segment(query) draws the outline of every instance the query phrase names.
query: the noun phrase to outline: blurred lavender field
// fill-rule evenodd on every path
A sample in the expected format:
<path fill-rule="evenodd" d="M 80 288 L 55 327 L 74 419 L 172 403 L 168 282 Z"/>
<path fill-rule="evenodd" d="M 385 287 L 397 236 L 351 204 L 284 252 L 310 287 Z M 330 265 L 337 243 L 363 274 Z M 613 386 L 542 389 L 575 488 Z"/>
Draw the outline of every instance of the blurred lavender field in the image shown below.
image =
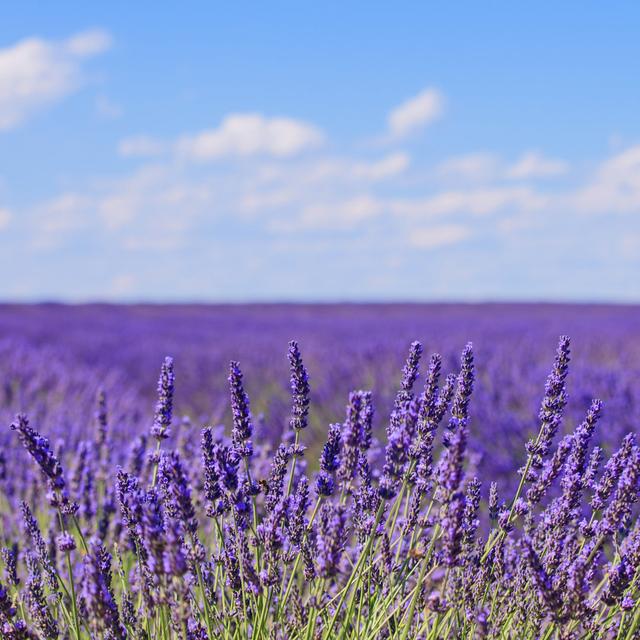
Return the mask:
<path fill-rule="evenodd" d="M 474 343 L 478 380 L 471 406 L 470 451 L 481 475 L 495 477 L 503 486 L 511 484 L 524 455 L 523 443 L 537 428 L 536 416 L 550 362 L 560 333 L 572 336 L 572 365 L 568 385 L 570 397 L 564 428 L 568 433 L 584 415 L 591 398 L 600 397 L 605 403 L 604 415 L 596 437 L 608 450 L 640 425 L 640 307 L 544 305 L 321 305 L 179 306 L 115 306 L 7 305 L 0 308 L 0 420 L 7 426 L 19 410 L 28 411 L 34 425 L 54 440 L 63 439 L 66 452 L 75 451 L 75 442 L 92 430 L 96 393 L 101 386 L 107 391 L 113 430 L 122 443 L 123 457 L 136 433 L 147 433 L 152 418 L 158 369 L 165 354 L 175 358 L 177 415 L 189 416 L 194 426 L 185 425 L 181 437 L 188 438 L 190 427 L 196 444 L 202 424 L 229 424 L 227 374 L 230 359 L 240 360 L 255 414 L 265 414 L 255 438 L 256 445 L 277 446 L 289 417 L 287 341 L 298 339 L 311 379 L 311 427 L 305 434 L 305 444 L 313 449 L 324 443 L 328 423 L 342 421 L 349 390 L 373 389 L 378 433 L 383 430 L 410 341 L 421 340 L 427 353 L 442 353 L 445 372 L 456 371 L 460 351 L 468 340 Z M 7 429 L 0 430 L 0 446 L 16 446 Z"/>

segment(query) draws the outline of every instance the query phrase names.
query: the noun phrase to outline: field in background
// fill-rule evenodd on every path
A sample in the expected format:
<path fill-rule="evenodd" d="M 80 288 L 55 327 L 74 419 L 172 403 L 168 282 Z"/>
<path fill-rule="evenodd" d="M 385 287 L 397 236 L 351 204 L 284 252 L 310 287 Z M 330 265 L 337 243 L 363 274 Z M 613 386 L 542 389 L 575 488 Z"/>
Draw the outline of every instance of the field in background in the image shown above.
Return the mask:
<path fill-rule="evenodd" d="M 287 423 L 289 408 L 287 341 L 298 339 L 311 381 L 311 427 L 304 434 L 305 443 L 314 451 L 325 439 L 328 423 L 342 421 L 349 390 L 370 388 L 374 393 L 376 432 L 383 435 L 410 341 L 421 340 L 427 355 L 435 351 L 443 354 L 445 374 L 456 370 L 463 346 L 473 341 L 478 379 L 471 406 L 470 451 L 479 471 L 507 484 L 524 457 L 523 442 L 537 427 L 537 411 L 559 334 L 567 333 L 572 339 L 572 365 L 568 385 L 570 399 L 564 429 L 569 432 L 584 414 L 592 397 L 600 397 L 606 406 L 596 439 L 609 447 L 618 444 L 622 436 L 640 424 L 640 307 L 541 305 L 399 305 L 81 306 L 0 306 L 0 420 L 7 426 L 19 410 L 27 411 L 36 427 L 53 439 L 62 438 L 67 452 L 73 451 L 77 440 L 91 438 L 95 395 L 101 386 L 107 391 L 113 429 L 126 451 L 136 432 L 147 433 L 152 419 L 158 371 L 164 355 L 174 356 L 176 369 L 176 415 L 190 416 L 195 442 L 203 424 L 229 424 L 227 376 L 231 358 L 241 363 L 255 416 L 263 413 L 255 443 L 276 446 Z M 0 443 L 9 446 L 9 429 L 1 429 Z"/>

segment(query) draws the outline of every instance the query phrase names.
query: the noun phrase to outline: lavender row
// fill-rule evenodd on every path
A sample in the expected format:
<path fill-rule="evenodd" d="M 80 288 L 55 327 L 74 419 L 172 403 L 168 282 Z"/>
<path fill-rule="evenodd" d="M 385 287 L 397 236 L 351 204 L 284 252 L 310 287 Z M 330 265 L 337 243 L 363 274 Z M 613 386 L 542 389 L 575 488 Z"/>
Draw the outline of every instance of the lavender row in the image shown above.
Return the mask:
<path fill-rule="evenodd" d="M 478 473 L 478 458 L 470 444 L 481 369 L 477 370 L 472 344 L 464 347 L 458 366 L 450 373 L 438 353 L 425 358 L 421 343 L 412 342 L 389 414 L 382 418 L 370 390 L 351 391 L 341 420 L 328 425 L 318 454 L 305 447 L 313 418 L 312 387 L 298 343 L 289 343 L 289 416 L 279 442 L 262 441 L 266 429 L 253 410 L 239 362 L 232 361 L 228 370 L 229 424 L 197 426 L 174 416 L 176 377 L 171 357 L 162 363 L 153 418 L 125 453 L 121 430 L 113 429 L 108 393 L 99 392 L 92 424 L 74 449 L 48 441 L 22 413 L 12 422 L 2 460 L 2 585 L 0 589 L 0 627 L 6 638 L 421 638 L 636 638 L 640 633 L 640 525 L 636 519 L 640 488 L 640 448 L 632 431 L 606 452 L 595 439 L 607 407 L 591 398 L 577 424 L 565 425 L 569 397 L 570 341 L 561 337 L 529 440 L 522 441 L 511 483 Z M 31 455 L 32 463 L 18 457 L 17 442 Z M 379 435 L 375 421 L 385 423 L 384 433 Z"/>

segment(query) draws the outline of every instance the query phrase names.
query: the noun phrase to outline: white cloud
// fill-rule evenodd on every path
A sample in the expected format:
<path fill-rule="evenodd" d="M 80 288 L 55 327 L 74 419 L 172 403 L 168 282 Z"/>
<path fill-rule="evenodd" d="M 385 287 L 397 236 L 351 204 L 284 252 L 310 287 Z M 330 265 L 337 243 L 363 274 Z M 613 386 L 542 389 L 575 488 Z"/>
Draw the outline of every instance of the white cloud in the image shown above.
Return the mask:
<path fill-rule="evenodd" d="M 422 249 L 432 249 L 457 244 L 469 238 L 471 234 L 471 230 L 466 226 L 452 224 L 412 230 L 409 236 L 409 243 L 413 246 Z"/>
<path fill-rule="evenodd" d="M 396 139 L 404 137 L 426 126 L 441 116 L 444 110 L 444 97 L 436 88 L 427 88 L 417 95 L 401 104 L 390 112 L 388 119 L 389 134 Z"/>
<path fill-rule="evenodd" d="M 384 203 L 368 194 L 362 194 L 340 201 L 334 201 L 319 203 L 310 203 L 303 206 L 298 216 L 285 219 L 280 218 L 271 222 L 269 226 L 273 231 L 291 232 L 301 230 L 349 230 L 361 223 L 383 213 L 384 209 Z"/>
<path fill-rule="evenodd" d="M 435 173 L 440 178 L 447 180 L 462 180 L 466 182 L 487 182 L 492 180 L 499 174 L 500 168 L 500 162 L 496 155 L 488 152 L 476 152 L 450 158 L 446 160 L 436 167 Z"/>
<path fill-rule="evenodd" d="M 9 209 L 5 208 L 0 208 L 0 230 L 1 230 L 7 227 L 11 221 L 12 217 L 12 213 Z"/>
<path fill-rule="evenodd" d="M 121 140 L 118 146 L 118 152 L 121 156 L 128 157 L 151 157 L 160 155 L 164 153 L 166 149 L 166 144 L 158 139 L 148 136 L 140 135 Z"/>
<path fill-rule="evenodd" d="M 88 196 L 80 193 L 66 192 L 38 206 L 35 211 L 33 245 L 37 249 L 49 249 L 57 247 L 65 237 L 86 227 L 89 223 L 87 215 L 92 205 L 92 199 Z"/>
<path fill-rule="evenodd" d="M 409 167 L 410 159 L 406 153 L 398 152 L 389 155 L 377 161 L 370 163 L 355 163 L 352 167 L 352 174 L 354 178 L 375 181 L 383 180 L 389 178 L 394 177 L 404 172 Z"/>
<path fill-rule="evenodd" d="M 512 179 L 527 179 L 553 177 L 565 174 L 569 168 L 568 164 L 562 160 L 546 158 L 537 152 L 531 151 L 522 155 L 520 159 L 507 169 L 506 173 L 506 177 Z"/>
<path fill-rule="evenodd" d="M 461 191 L 444 191 L 431 196 L 409 200 L 400 199 L 393 202 L 392 209 L 395 215 L 413 217 L 429 217 L 444 216 L 454 214 L 467 214 L 478 216 L 493 214 L 506 209 L 525 210 L 543 208 L 547 202 L 547 198 L 543 195 L 528 187 L 488 187 Z"/>
<path fill-rule="evenodd" d="M 207 130 L 193 136 L 185 136 L 178 141 L 176 149 L 179 156 L 184 158 L 202 161 L 219 159 L 225 157 L 241 157 L 258 156 L 289 157 L 306 150 L 320 146 L 324 140 L 324 134 L 313 125 L 290 118 L 268 118 L 258 114 L 231 114 L 225 118 L 217 129 Z"/>
<path fill-rule="evenodd" d="M 78 34 L 63 42 L 53 42 L 35 38 L 24 39 L 11 47 L 0 50 L 0 130 L 8 130 L 20 124 L 33 113 L 59 100 L 78 89 L 82 82 L 82 60 L 105 51 L 110 46 L 110 37 L 103 31 L 91 31 Z"/>
<path fill-rule="evenodd" d="M 603 162 L 598 169 L 590 183 L 570 197 L 568 204 L 585 213 L 640 213 L 640 144 L 629 148 Z"/>
<path fill-rule="evenodd" d="M 63 43 L 67 51 L 72 55 L 79 57 L 90 57 L 104 52 L 110 48 L 112 44 L 112 39 L 109 33 L 100 29 L 95 29 L 79 33 L 71 37 Z"/>

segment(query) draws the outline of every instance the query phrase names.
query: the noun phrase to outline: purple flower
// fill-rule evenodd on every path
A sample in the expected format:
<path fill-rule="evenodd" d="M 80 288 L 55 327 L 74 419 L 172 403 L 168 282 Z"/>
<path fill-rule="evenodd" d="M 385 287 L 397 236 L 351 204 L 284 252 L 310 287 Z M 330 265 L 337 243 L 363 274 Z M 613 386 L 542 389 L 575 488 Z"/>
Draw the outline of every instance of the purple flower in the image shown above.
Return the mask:
<path fill-rule="evenodd" d="M 621 526 L 630 513 L 633 505 L 638 499 L 640 472 L 640 449 L 634 445 L 630 456 L 626 466 L 620 477 L 616 490 L 612 498 L 610 503 L 604 511 L 601 520 L 598 525 L 598 531 L 599 535 L 611 535 Z"/>
<path fill-rule="evenodd" d="M 363 409 L 363 392 L 357 391 L 349 394 L 349 404 L 347 407 L 347 416 L 343 427 L 341 440 L 342 444 L 341 457 L 341 463 L 337 475 L 344 487 L 348 487 L 355 476 L 363 447 L 362 443 L 365 436 L 363 426 L 361 422 Z"/>
<path fill-rule="evenodd" d="M 573 435 L 567 435 L 559 443 L 555 452 L 551 459 L 547 460 L 543 465 L 542 470 L 533 484 L 528 490 L 526 496 L 527 500 L 530 505 L 535 505 L 542 499 L 553 482 L 559 475 L 573 446 L 574 439 Z"/>
<path fill-rule="evenodd" d="M 465 513 L 466 503 L 464 495 L 460 493 L 456 493 L 451 498 L 442 508 L 443 512 L 441 519 L 441 527 L 443 532 L 442 545 L 442 558 L 445 565 L 452 568 L 460 563 L 460 553 L 464 530 L 463 527 L 463 521 Z"/>
<path fill-rule="evenodd" d="M 309 487 L 307 478 L 303 475 L 298 482 L 291 506 L 289 517 L 288 527 L 291 544 L 300 547 L 306 526 L 306 520 L 305 516 L 310 503 L 309 494 Z"/>
<path fill-rule="evenodd" d="M 280 444 L 274 456 L 269 476 L 267 482 L 267 486 L 265 496 L 265 505 L 268 511 L 273 511 L 282 498 L 284 493 L 284 480 L 292 454 L 291 447 L 283 444 Z"/>
<path fill-rule="evenodd" d="M 461 368 L 457 378 L 456 387 L 451 408 L 451 416 L 448 425 L 449 430 L 454 431 L 462 425 L 466 426 L 468 419 L 468 409 L 474 382 L 474 365 L 473 348 L 472 343 L 468 343 L 464 349 L 461 358 Z"/>
<path fill-rule="evenodd" d="M 96 434 L 96 444 L 99 450 L 106 444 L 108 419 L 106 393 L 103 389 L 99 389 L 97 397 L 97 406 L 94 416 L 97 429 Z"/>
<path fill-rule="evenodd" d="M 26 558 L 28 573 L 26 584 L 26 599 L 32 619 L 42 636 L 48 640 L 56 640 L 59 636 L 59 627 L 49 607 L 46 599 L 39 566 L 36 558 L 32 553 L 27 553 Z"/>
<path fill-rule="evenodd" d="M 546 382 L 545 392 L 539 413 L 539 419 L 541 423 L 538 439 L 527 443 L 527 451 L 532 457 L 532 466 L 539 469 L 542 465 L 542 459 L 548 452 L 561 423 L 564 410 L 567 401 L 566 382 L 570 357 L 570 340 L 568 336 L 561 336 L 557 350 L 553 368 Z"/>
<path fill-rule="evenodd" d="M 10 585 L 17 587 L 20 582 L 17 572 L 18 548 L 17 542 L 10 547 L 2 547 L 1 554 L 5 567 L 5 578 Z"/>
<path fill-rule="evenodd" d="M 172 419 L 174 387 L 175 376 L 174 375 L 174 365 L 172 357 L 166 357 L 162 365 L 158 385 L 158 398 L 155 411 L 153 424 L 151 428 L 151 435 L 159 441 L 161 441 L 169 437 L 169 431 Z"/>
<path fill-rule="evenodd" d="M 76 548 L 76 542 L 72 535 L 67 532 L 63 532 L 57 537 L 56 541 L 57 547 L 60 552 L 66 553 L 72 551 Z"/>
<path fill-rule="evenodd" d="M 335 488 L 334 474 L 339 467 L 340 461 L 339 455 L 341 450 L 341 425 L 337 424 L 333 424 L 329 426 L 327 442 L 324 444 L 320 459 L 320 471 L 316 479 L 316 492 L 321 496 L 331 496 Z"/>
<path fill-rule="evenodd" d="M 169 452 L 162 455 L 159 470 L 160 482 L 164 495 L 165 507 L 169 516 L 178 519 L 183 525 L 186 531 L 193 536 L 197 530 L 197 520 L 191 497 L 191 490 L 188 478 L 178 452 Z"/>
<path fill-rule="evenodd" d="M 635 568 L 630 566 L 624 556 L 617 564 L 611 566 L 607 574 L 607 585 L 601 596 L 601 600 L 606 604 L 611 606 L 621 601 L 625 591 L 633 578 L 635 573 Z"/>
<path fill-rule="evenodd" d="M 310 391 L 307 372 L 304 366 L 297 341 L 289 341 L 288 357 L 291 373 L 291 389 L 293 397 L 292 415 L 290 421 L 290 428 L 296 431 L 300 430 L 306 427 L 308 422 L 309 402 L 309 395 Z"/>
<path fill-rule="evenodd" d="M 29 506 L 23 501 L 21 504 L 21 509 L 25 530 L 35 550 L 37 558 L 45 573 L 48 586 L 51 591 L 56 592 L 58 588 L 58 581 L 57 574 L 49 550 L 36 520 Z"/>
<path fill-rule="evenodd" d="M 222 490 L 220 484 L 220 476 L 218 467 L 217 452 L 218 444 L 214 442 L 212 427 L 208 427 L 202 430 L 201 446 L 204 476 L 204 492 L 207 502 L 207 515 L 214 518 L 218 509 L 218 502 L 222 496 Z"/>
<path fill-rule="evenodd" d="M 19 437 L 23 445 L 35 460 L 43 473 L 47 478 L 51 489 L 56 492 L 63 493 L 65 489 L 65 481 L 62 467 L 58 459 L 50 447 L 49 440 L 30 427 L 27 418 L 24 414 L 19 414 L 15 422 L 10 425 L 11 429 L 18 432 Z"/>
<path fill-rule="evenodd" d="M 317 546 L 318 544 L 318 563 L 319 575 L 325 578 L 336 576 L 346 540 L 346 510 L 344 506 L 325 503 L 322 508 L 319 517 Z"/>
<path fill-rule="evenodd" d="M 601 477 L 595 486 L 594 493 L 591 503 L 594 510 L 598 511 L 603 509 L 617 482 L 628 462 L 635 446 L 635 434 L 629 434 L 623 439 L 621 447 L 610 457 L 605 466 Z"/>
<path fill-rule="evenodd" d="M 253 429 L 249 399 L 244 389 L 243 382 L 243 375 L 239 367 L 239 363 L 233 360 L 230 364 L 229 385 L 230 383 L 231 404 L 233 419 L 232 442 L 239 455 L 244 458 L 251 457 L 253 452 L 251 440 Z"/>
<path fill-rule="evenodd" d="M 90 616 L 90 625 L 94 632 L 100 634 L 106 634 L 115 640 L 124 640 L 127 636 L 127 632 L 121 622 L 118 608 L 112 587 L 111 556 L 99 540 L 93 539 L 89 542 L 90 550 L 84 559 L 83 588 L 84 600 Z"/>

